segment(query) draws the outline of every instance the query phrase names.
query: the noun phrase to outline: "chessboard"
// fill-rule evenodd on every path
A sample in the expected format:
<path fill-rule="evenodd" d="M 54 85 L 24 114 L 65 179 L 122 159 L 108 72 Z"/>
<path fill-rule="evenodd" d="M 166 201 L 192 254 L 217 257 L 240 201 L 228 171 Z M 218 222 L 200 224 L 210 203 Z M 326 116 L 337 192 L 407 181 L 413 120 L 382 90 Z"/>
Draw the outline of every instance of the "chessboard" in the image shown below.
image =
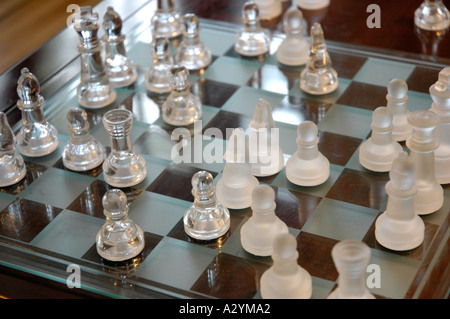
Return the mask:
<path fill-rule="evenodd" d="M 235 37 L 241 25 L 200 19 L 200 37 L 212 51 L 213 61 L 206 69 L 190 74 L 191 91 L 200 98 L 203 108 L 201 127 L 201 149 L 205 152 L 214 148 L 224 150 L 232 128 L 248 128 L 257 100 L 262 98 L 272 104 L 274 122 L 280 133 L 280 144 L 286 160 L 296 151 L 297 126 L 307 119 L 316 123 L 319 130 L 319 150 L 331 161 L 330 177 L 324 184 L 313 187 L 301 187 L 288 182 L 284 169 L 276 175 L 259 179 L 260 183 L 270 185 L 276 193 L 276 215 L 288 225 L 289 231 L 297 239 L 298 263 L 312 275 L 312 299 L 325 299 L 338 283 L 338 274 L 331 257 L 331 248 L 340 241 L 350 239 L 361 241 L 369 246 L 371 253 L 370 264 L 378 264 L 380 271 L 380 286 L 368 289 L 379 299 L 447 298 L 449 285 L 448 269 L 450 194 L 450 185 L 443 185 L 445 198 L 443 207 L 435 213 L 422 217 L 425 224 L 425 238 L 423 244 L 411 251 L 397 252 L 384 248 L 376 242 L 374 234 L 375 219 L 386 209 L 387 195 L 385 189 L 389 174 L 368 171 L 358 163 L 359 146 L 371 135 L 371 116 L 375 108 L 386 105 L 387 83 L 394 78 L 403 79 L 408 85 L 408 107 L 410 111 L 430 108 L 432 101 L 428 92 L 444 65 L 385 52 L 380 52 L 328 42 L 328 51 L 339 78 L 339 87 L 335 92 L 320 96 L 309 95 L 299 89 L 299 74 L 304 67 L 290 67 L 279 64 L 274 54 L 283 38 L 283 33 L 274 30 L 270 54 L 255 58 L 246 58 L 238 55 L 233 48 Z M 260 299 L 260 277 L 272 264 L 272 258 L 252 256 L 243 249 L 240 242 L 240 229 L 252 214 L 251 208 L 231 211 L 231 226 L 229 231 L 219 239 L 205 242 L 194 240 L 185 234 L 182 217 L 192 203 L 191 178 L 198 170 L 206 170 L 219 180 L 224 162 L 197 161 L 177 163 L 172 160 L 171 152 L 178 142 L 178 136 L 171 136 L 175 129 L 161 119 L 161 106 L 167 96 L 148 93 L 144 83 L 144 74 L 152 62 L 150 43 L 152 39 L 148 22 L 138 24 L 126 32 L 127 55 L 138 65 L 139 77 L 136 83 L 129 87 L 117 89 L 117 99 L 112 105 L 98 110 L 85 109 L 88 115 L 91 134 L 108 149 L 111 141 L 102 124 L 102 115 L 111 109 L 124 108 L 132 111 L 134 118 L 131 140 L 135 151 L 143 155 L 147 164 L 148 174 L 145 180 L 136 186 L 122 189 L 128 195 L 129 217 L 145 232 L 145 248 L 139 256 L 125 262 L 114 263 L 103 260 L 96 251 L 95 237 L 105 222 L 101 198 L 111 187 L 104 180 L 101 167 L 85 173 L 70 171 L 62 165 L 61 150 L 69 140 L 66 116 L 70 108 L 79 107 L 76 97 L 76 88 L 80 80 L 79 73 L 50 96 L 45 96 L 44 112 L 47 120 L 58 129 L 60 141 L 59 148 L 51 154 L 40 158 L 24 157 L 27 167 L 27 176 L 20 183 L 0 190 L 0 265 L 13 268 L 64 284 L 71 273 L 68 267 L 76 264 L 81 270 L 81 289 L 114 298 L 195 298 Z M 208 128 L 218 128 L 223 134 L 222 138 L 208 135 Z M 16 133 L 22 124 L 19 120 L 12 128 Z"/>

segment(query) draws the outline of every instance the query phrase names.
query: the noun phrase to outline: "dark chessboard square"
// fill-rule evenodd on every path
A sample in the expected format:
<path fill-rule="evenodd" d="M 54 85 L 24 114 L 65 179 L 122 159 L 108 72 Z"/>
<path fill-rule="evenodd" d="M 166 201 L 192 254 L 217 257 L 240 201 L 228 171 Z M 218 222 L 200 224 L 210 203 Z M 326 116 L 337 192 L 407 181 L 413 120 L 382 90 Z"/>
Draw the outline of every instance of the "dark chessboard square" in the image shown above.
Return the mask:
<path fill-rule="evenodd" d="M 344 169 L 327 194 L 326 197 L 362 206 L 381 210 L 385 208 L 387 197 L 385 190 L 385 186 L 389 178 L 388 173 L 379 173 L 367 171 L 359 171 L 347 168 Z"/>
<path fill-rule="evenodd" d="M 188 201 L 193 203 L 192 186 L 191 181 L 194 174 L 202 169 L 181 164 L 171 164 L 158 176 L 146 190 L 152 192 Z M 217 176 L 217 172 L 210 171 L 213 177 Z"/>
<path fill-rule="evenodd" d="M 17 195 L 23 192 L 31 183 L 37 179 L 44 173 L 47 168 L 45 166 L 30 162 L 25 162 L 27 172 L 25 176 L 22 180 L 15 184 L 10 186 L 0 188 L 0 192 L 7 193 L 13 195 Z"/>
<path fill-rule="evenodd" d="M 376 220 L 375 220 L 362 241 L 367 244 L 371 248 L 376 249 L 411 258 L 418 260 L 423 260 L 425 257 L 431 245 L 439 226 L 431 223 L 424 222 L 425 226 L 425 231 L 424 240 L 422 244 L 416 248 L 411 250 L 405 251 L 394 251 L 383 246 L 376 240 L 375 233 L 375 226 Z"/>
<path fill-rule="evenodd" d="M 338 277 L 338 274 L 331 255 L 331 250 L 338 241 L 336 240 L 302 231 L 297 237 L 297 249 L 299 253 L 298 264 L 310 273 L 311 276 L 317 277 L 331 281 L 336 281 Z"/>
<path fill-rule="evenodd" d="M 29 200 L 21 198 L 18 198 L 0 212 L 0 235 L 19 240 L 25 242 L 29 242 L 51 222 L 62 210 L 58 208 Z"/>
<path fill-rule="evenodd" d="M 429 88 L 437 81 L 440 70 L 430 67 L 425 68 L 425 67 L 416 66 L 415 68 L 406 81 L 409 90 L 421 92 L 429 94 Z"/>
<path fill-rule="evenodd" d="M 338 104 L 356 107 L 369 110 L 373 110 L 380 106 L 384 106 L 387 104 L 386 99 L 387 90 L 386 87 L 377 86 L 375 85 L 352 81 L 345 91 L 337 101 L 336 103 Z"/>
<path fill-rule="evenodd" d="M 287 94 L 295 86 L 299 86 L 299 71 L 295 69 L 292 69 L 280 67 L 273 65 L 267 64 L 260 67 L 252 76 L 246 84 L 251 87 L 281 94 Z"/>
<path fill-rule="evenodd" d="M 230 299 L 250 299 L 254 297 L 260 288 L 260 279 L 262 275 L 269 267 L 268 265 L 225 253 L 219 253 L 201 275 L 191 288 L 191 290 L 206 294 L 217 298 Z"/>
<path fill-rule="evenodd" d="M 201 78 L 191 85 L 191 91 L 199 98 L 203 105 L 221 108 L 226 101 L 239 89 L 239 86 L 211 80 L 205 78 Z"/>
<path fill-rule="evenodd" d="M 332 62 L 332 66 L 336 71 L 339 77 L 348 79 L 352 79 L 358 72 L 367 60 L 367 58 L 359 56 L 346 54 L 333 51 L 334 50 L 328 50 Z"/>
<path fill-rule="evenodd" d="M 100 218 L 105 218 L 103 211 L 102 199 L 106 192 L 114 188 L 102 180 L 96 179 L 66 208 L 68 209 L 77 212 Z M 128 188 L 120 188 L 127 195 L 128 205 L 143 191 L 141 190 L 130 187 Z"/>
<path fill-rule="evenodd" d="M 104 265 L 105 269 L 108 273 L 116 273 L 119 275 L 132 274 L 137 268 L 153 250 L 162 239 L 163 237 L 159 235 L 151 233 L 144 232 L 144 237 L 145 245 L 143 251 L 137 256 L 131 259 L 125 261 L 119 262 L 108 261 L 100 256 L 97 251 L 95 243 L 81 258 L 87 260 L 100 264 Z"/>
<path fill-rule="evenodd" d="M 272 114 L 275 121 L 294 125 L 298 125 L 307 120 L 311 121 L 317 124 L 325 115 L 332 105 L 332 103 L 319 100 L 307 99 L 297 96 L 287 95 L 289 96 L 284 97 L 280 104 L 276 107 L 274 107 Z"/>
<path fill-rule="evenodd" d="M 100 165 L 97 167 L 93 169 L 86 171 L 73 171 L 69 169 L 64 166 L 62 158 L 61 158 L 52 166 L 55 168 L 77 173 L 78 174 L 86 175 L 94 178 L 99 176 L 102 172 L 102 165 Z"/>
<path fill-rule="evenodd" d="M 241 128 L 245 131 L 248 127 L 251 121 L 251 118 L 245 116 L 237 113 L 226 111 L 220 110 L 214 117 L 204 128 L 203 133 L 205 135 L 210 135 L 207 130 L 210 128 L 215 129 L 219 129 L 222 135 L 222 138 L 227 140 L 231 136 L 233 128 Z"/>
<path fill-rule="evenodd" d="M 321 131 L 319 133 L 319 143 L 318 147 L 324 156 L 329 160 L 331 164 L 337 164 L 335 165 L 345 166 L 355 152 L 358 148 L 362 140 L 357 138 L 333 133 L 329 132 Z"/>

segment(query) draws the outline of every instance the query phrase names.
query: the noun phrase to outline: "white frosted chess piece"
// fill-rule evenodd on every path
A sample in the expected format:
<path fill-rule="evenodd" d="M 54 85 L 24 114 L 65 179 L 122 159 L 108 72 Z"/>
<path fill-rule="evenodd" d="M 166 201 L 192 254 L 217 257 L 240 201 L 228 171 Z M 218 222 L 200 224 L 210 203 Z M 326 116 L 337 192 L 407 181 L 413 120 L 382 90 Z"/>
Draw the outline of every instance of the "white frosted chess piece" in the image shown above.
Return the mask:
<path fill-rule="evenodd" d="M 282 4 L 280 0 L 252 0 L 258 5 L 260 17 L 262 19 L 272 19 L 277 17 L 281 15 L 282 11 Z"/>
<path fill-rule="evenodd" d="M 323 31 L 322 27 L 319 23 L 315 23 L 311 28 L 311 42 L 309 56 L 307 64 L 304 70 L 300 74 L 300 89 L 312 95 L 321 95 L 330 93 L 336 90 L 339 84 L 337 73 L 332 66 L 331 58 L 328 53 Z"/>
<path fill-rule="evenodd" d="M 191 237 L 200 240 L 210 240 L 218 238 L 225 234 L 230 229 L 230 213 L 226 207 L 216 200 L 215 190 L 213 177 L 209 172 L 203 171 L 198 171 L 192 178 L 192 193 L 194 197 L 194 202 L 184 214 L 183 220 L 185 232 Z"/>
<path fill-rule="evenodd" d="M 437 182 L 435 174 L 435 167 L 434 152 L 438 145 L 438 141 L 436 137 L 435 130 L 440 121 L 439 117 L 433 112 L 426 110 L 413 111 L 407 119 L 413 128 L 413 134 L 406 140 L 406 145 L 410 150 L 410 156 L 416 167 L 416 178 L 417 192 L 414 199 L 415 212 L 420 215 L 424 215 L 432 213 L 438 210 L 442 207 L 444 198 L 443 189 L 441 185 Z"/>
<path fill-rule="evenodd" d="M 252 167 L 248 160 L 248 145 L 245 133 L 242 128 L 235 128 L 229 139 L 225 155 L 224 156 L 226 163 L 221 176 L 218 180 L 216 186 L 216 196 L 219 202 L 226 207 L 232 209 L 243 209 L 251 206 L 252 200 L 252 193 L 254 189 L 259 183 L 258 179 L 252 174 Z"/>
<path fill-rule="evenodd" d="M 136 257 L 143 249 L 145 245 L 143 230 L 131 220 L 129 219 L 128 214 L 129 209 L 125 193 L 118 189 L 111 189 L 103 197 L 102 202 L 106 218 L 106 222 L 97 234 L 96 241 L 96 248 L 99 255 L 106 260 L 121 262 Z"/>
<path fill-rule="evenodd" d="M 297 127 L 297 150 L 288 160 L 286 164 L 286 178 L 292 183 L 301 186 L 316 186 L 322 184 L 328 179 L 330 172 L 330 164 L 328 159 L 319 151 L 318 146 L 319 138 L 317 125 L 311 121 L 304 121 Z"/>
<path fill-rule="evenodd" d="M 312 292 L 312 279 L 310 274 L 298 264 L 298 259 L 297 242 L 293 235 L 289 233 L 282 233 L 275 238 L 273 245 L 273 251 L 272 255 L 273 265 L 262 274 L 260 282 L 261 290 L 261 297 L 264 299 L 307 299 L 311 298 Z"/>
<path fill-rule="evenodd" d="M 311 10 L 317 10 L 322 9 L 328 6 L 329 6 L 330 0 L 296 0 L 296 5 L 302 9 Z"/>
<path fill-rule="evenodd" d="M 338 283 L 338 287 L 326 298 L 331 299 L 376 299 L 367 289 L 365 276 L 367 267 L 370 259 L 371 253 L 369 247 L 365 244 L 359 241 L 351 240 L 345 240 L 338 243 L 333 247 L 331 252 L 333 260 L 339 274 Z"/>
<path fill-rule="evenodd" d="M 438 183 L 442 184 L 446 184 L 450 183 L 450 66 L 440 71 L 438 81 L 430 87 L 430 94 L 433 101 L 430 111 L 436 114 L 440 117 L 440 122 L 437 127 L 435 132 L 439 143 L 439 145 L 434 153 L 435 161 L 435 172 Z"/>
<path fill-rule="evenodd" d="M 26 175 L 26 166 L 22 157 L 19 153 L 16 152 L 16 138 L 9 124 L 6 114 L 0 111 L 0 187 L 6 187 L 17 183 L 23 179 Z"/>
<path fill-rule="evenodd" d="M 386 210 L 377 218 L 375 226 L 375 236 L 377 241 L 383 246 L 389 249 L 397 251 L 403 251 L 413 249 L 421 245 L 424 239 L 425 227 L 423 220 L 415 213 L 414 204 L 414 197 L 417 191 L 415 183 L 415 168 L 414 164 L 406 152 L 402 152 L 397 159 L 395 159 L 389 174 L 390 180 L 385 187 L 388 197 Z"/>
<path fill-rule="evenodd" d="M 415 10 L 414 17 L 414 22 L 417 27 L 421 29 L 432 31 L 436 31 L 443 30 L 447 29 L 450 25 L 450 12 L 443 3 L 442 0 L 424 0 L 420 6 Z"/>
<path fill-rule="evenodd" d="M 395 158 L 396 158 L 403 149 L 401 145 L 392 137 L 393 122 L 393 116 L 389 109 L 385 107 L 379 107 L 372 113 L 372 122 L 371 126 L 372 132 L 370 137 L 361 144 L 359 151 L 359 161 L 362 166 L 369 170 L 377 172 L 385 172 L 389 171 Z"/>
<path fill-rule="evenodd" d="M 304 34 L 304 21 L 302 12 L 295 7 L 290 7 L 283 16 L 283 24 L 286 37 L 279 46 L 276 55 L 277 59 L 280 63 L 291 66 L 299 66 L 308 62 L 310 45 Z"/>
<path fill-rule="evenodd" d="M 407 107 L 408 95 L 408 87 L 406 82 L 400 79 L 392 79 L 388 84 L 387 90 L 388 92 L 386 96 L 387 103 L 387 107 L 391 112 L 393 116 L 393 127 L 392 134 L 393 138 L 397 141 L 405 141 L 408 136 L 412 134 L 412 126 L 408 123 L 407 118 L 410 112 Z"/>
<path fill-rule="evenodd" d="M 234 44 L 234 48 L 237 53 L 249 57 L 254 57 L 266 54 L 270 51 L 271 35 L 269 31 L 261 27 L 259 13 L 259 9 L 256 3 L 249 1 L 244 4 L 242 11 L 242 19 L 244 26 L 242 30 L 237 33 Z"/>
<path fill-rule="evenodd" d="M 248 252 L 257 256 L 270 256 L 273 252 L 273 243 L 276 237 L 281 234 L 289 232 L 287 225 L 280 219 L 276 216 L 275 211 L 276 207 L 274 190 L 269 185 L 258 185 L 254 190 L 252 194 L 252 202 L 251 206 L 252 210 L 252 215 L 242 226 L 240 231 L 241 243 L 242 247 Z"/>
<path fill-rule="evenodd" d="M 272 108 L 271 104 L 263 99 L 259 99 L 255 108 L 252 120 L 249 125 L 249 157 L 252 168 L 253 175 L 261 177 L 262 176 L 269 176 L 278 173 L 284 166 L 284 158 L 282 149 L 279 146 L 279 132 L 275 125 L 272 115 Z"/>

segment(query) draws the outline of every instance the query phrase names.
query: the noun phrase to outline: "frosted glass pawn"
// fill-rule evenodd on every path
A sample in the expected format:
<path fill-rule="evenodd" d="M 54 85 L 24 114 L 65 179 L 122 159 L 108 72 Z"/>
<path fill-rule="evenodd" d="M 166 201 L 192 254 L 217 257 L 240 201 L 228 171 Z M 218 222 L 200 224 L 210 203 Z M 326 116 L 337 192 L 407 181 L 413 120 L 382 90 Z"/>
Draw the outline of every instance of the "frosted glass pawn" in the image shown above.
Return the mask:
<path fill-rule="evenodd" d="M 259 99 L 255 108 L 252 120 L 249 125 L 250 132 L 249 135 L 249 156 L 252 169 L 253 175 L 260 177 L 273 175 L 281 171 L 284 166 L 284 161 L 283 152 L 279 145 L 279 134 L 278 130 L 275 126 L 272 115 L 272 105 L 263 99 Z"/>
<path fill-rule="evenodd" d="M 269 31 L 261 27 L 258 6 L 253 2 L 249 1 L 244 4 L 242 11 L 242 19 L 244 26 L 242 30 L 237 35 L 235 39 L 234 48 L 237 53 L 249 57 L 254 57 L 266 54 L 270 51 L 271 35 Z"/>
<path fill-rule="evenodd" d="M 26 166 L 21 155 L 16 152 L 16 138 L 10 126 L 6 115 L 2 112 L 0 112 L 0 187 L 5 187 L 13 185 L 22 180 L 26 175 Z"/>
<path fill-rule="evenodd" d="M 391 112 L 393 116 L 393 126 L 392 135 L 395 140 L 399 142 L 401 141 L 405 141 L 412 132 L 412 126 L 408 123 L 407 118 L 410 113 L 407 107 L 408 95 L 408 88 L 407 84 L 404 80 L 398 79 L 392 79 L 388 84 L 387 90 L 388 92 L 386 96 L 387 102 L 387 107 Z"/>
<path fill-rule="evenodd" d="M 120 189 L 111 189 L 103 197 L 102 202 L 106 218 L 106 222 L 96 236 L 96 248 L 99 255 L 106 260 L 117 262 L 124 261 L 136 257 L 143 249 L 145 245 L 143 230 L 131 220 L 128 216 L 129 209 L 126 196 Z"/>
<path fill-rule="evenodd" d="M 394 159 L 398 157 L 399 153 L 403 150 L 402 146 L 396 141 L 394 139 L 392 135 L 393 123 L 393 116 L 389 109 L 385 107 L 379 107 L 372 113 L 372 122 L 371 126 L 372 132 L 370 137 L 361 144 L 359 151 L 359 161 L 362 166 L 369 170 L 377 172 L 386 172 L 390 170 Z"/>
<path fill-rule="evenodd" d="M 413 249 L 421 245 L 424 239 L 425 228 L 423 220 L 415 213 L 414 206 L 414 199 L 417 189 L 415 182 L 415 168 L 414 164 L 406 152 L 402 152 L 394 161 L 391 169 L 389 173 L 390 179 L 385 187 L 388 197 L 386 210 L 377 218 L 375 226 L 375 236 L 377 241 L 383 246 L 389 249 L 397 251 L 403 251 Z"/>
<path fill-rule="evenodd" d="M 298 7 L 302 9 L 309 10 L 319 10 L 329 6 L 330 0 L 295 0 Z"/>
<path fill-rule="evenodd" d="M 35 75 L 30 72 L 26 67 L 21 70 L 21 75 L 18 80 L 17 92 L 20 99 L 17 102 L 17 107 L 21 110 L 22 118 L 22 125 L 16 137 L 17 147 L 21 154 L 30 157 L 39 157 L 47 155 L 56 150 L 59 144 L 58 130 L 46 120 L 43 109 L 44 99 L 40 94 L 40 85 L 38 80 Z"/>
<path fill-rule="evenodd" d="M 233 131 L 229 139 L 226 151 L 224 156 L 226 163 L 220 179 L 218 179 L 216 186 L 216 195 L 219 202 L 229 209 L 242 209 L 250 207 L 252 202 L 252 193 L 254 189 L 259 183 L 258 179 L 252 174 L 252 166 L 248 160 L 248 142 L 244 130 L 240 128 L 233 129 Z"/>
<path fill-rule="evenodd" d="M 133 115 L 129 110 L 123 109 L 113 109 L 104 114 L 102 120 L 105 128 L 111 139 L 111 152 L 109 153 L 102 166 L 105 182 L 110 185 L 119 188 L 130 187 L 138 184 L 146 178 L 147 172 L 146 162 L 143 156 L 134 152 L 133 146 L 131 140 L 131 135 L 133 120 Z"/>
<path fill-rule="evenodd" d="M 435 130 L 440 121 L 439 117 L 434 113 L 430 111 L 419 110 L 413 112 L 408 116 L 408 120 L 413 128 L 413 133 L 406 141 L 406 145 L 410 151 L 410 156 L 416 167 L 416 178 L 417 192 L 414 199 L 415 212 L 420 215 L 425 215 L 430 214 L 438 210 L 442 207 L 444 199 L 443 189 L 441 185 L 437 182 L 435 174 L 435 164 L 434 153 L 439 143 L 435 134 Z"/>
<path fill-rule="evenodd" d="M 199 26 L 199 18 L 194 14 L 189 13 L 184 15 L 185 30 L 183 39 L 175 54 L 175 59 L 176 63 L 185 67 L 189 70 L 198 70 L 206 68 L 211 63 L 212 59 L 211 51 L 201 40 L 199 34 L 200 31 Z"/>
<path fill-rule="evenodd" d="M 318 146 L 319 138 L 317 125 L 311 121 L 304 121 L 297 127 L 297 150 L 288 160 L 286 164 L 286 178 L 292 183 L 301 186 L 316 186 L 322 184 L 329 178 L 330 172 L 330 164 L 328 159 L 319 151 Z"/>
<path fill-rule="evenodd" d="M 254 1 L 257 5 L 259 9 L 260 19 L 267 19 L 267 20 L 275 18 L 281 15 L 282 11 L 282 4 L 280 0 L 254 0 Z"/>
<path fill-rule="evenodd" d="M 105 107 L 115 101 L 117 93 L 114 87 L 110 82 L 107 74 L 102 52 L 103 48 L 100 39 L 98 38 L 99 24 L 99 19 L 98 14 L 93 12 L 90 6 L 80 7 L 80 13 L 75 19 L 75 29 L 79 37 L 79 42 L 78 49 L 80 53 L 81 71 L 80 82 L 77 88 L 77 95 L 78 103 L 85 108 L 96 109 Z"/>
<path fill-rule="evenodd" d="M 337 73 L 332 66 L 332 62 L 328 53 L 322 27 L 319 23 L 315 23 L 311 28 L 311 43 L 308 62 L 305 69 L 300 74 L 300 88 L 307 93 L 314 95 L 321 95 L 330 93 L 336 90 L 339 84 Z"/>
<path fill-rule="evenodd" d="M 109 6 L 103 18 L 103 27 L 105 31 L 105 35 L 102 37 L 105 49 L 105 65 L 110 82 L 116 87 L 125 87 L 131 85 L 136 81 L 138 74 L 136 65 L 127 55 L 124 42 L 126 36 L 122 32 L 122 20 L 119 14 L 115 11 L 113 7 Z"/>
<path fill-rule="evenodd" d="M 361 242 L 353 240 L 345 240 L 336 244 L 332 249 L 332 258 L 339 274 L 338 281 L 338 287 L 326 298 L 331 299 L 376 299 L 368 290 L 366 284 L 366 271 L 371 255 L 369 247 L 365 244 Z"/>
<path fill-rule="evenodd" d="M 201 171 L 194 174 L 192 178 L 192 193 L 194 197 L 194 202 L 191 206 L 185 213 L 183 219 L 185 232 L 191 237 L 200 240 L 210 240 L 218 238 L 224 235 L 230 229 L 230 214 L 227 208 L 216 200 L 215 190 L 213 177 L 209 172 Z"/>
<path fill-rule="evenodd" d="M 155 93 L 159 94 L 170 93 L 171 89 L 170 76 L 171 78 L 171 70 L 173 66 L 173 62 L 172 58 L 170 54 L 169 46 L 169 42 L 166 37 L 160 36 L 156 36 L 151 43 L 152 49 L 153 62 L 147 71 L 145 77 L 145 85 L 148 90 Z"/>
<path fill-rule="evenodd" d="M 430 87 L 429 91 L 433 102 L 430 111 L 439 116 L 440 120 L 435 132 L 439 143 L 439 145 L 434 152 L 435 162 L 435 173 L 438 184 L 450 184 L 450 66 L 440 71 L 438 81 Z"/>
<path fill-rule="evenodd" d="M 283 24 L 286 37 L 279 46 L 276 55 L 277 59 L 280 63 L 291 66 L 299 66 L 307 63 L 309 56 L 310 45 L 304 34 L 304 21 L 302 12 L 295 7 L 290 7 L 283 16 Z"/>
<path fill-rule="evenodd" d="M 202 104 L 198 97 L 193 94 L 190 90 L 189 71 L 183 66 L 177 66 L 172 67 L 170 80 L 171 86 L 171 92 L 170 94 L 162 106 L 162 116 L 164 121 L 169 124 L 175 126 L 183 126 L 192 124 L 193 122 L 202 118 Z"/>
<path fill-rule="evenodd" d="M 182 36 L 184 30 L 184 26 L 182 17 L 179 12 L 175 9 L 174 4 L 174 0 L 157 0 L 157 9 L 154 15 L 152 16 L 151 21 L 150 29 L 153 36 L 163 36 L 169 38 L 174 38 Z"/>
<path fill-rule="evenodd" d="M 89 132 L 90 125 L 88 121 L 86 112 L 80 108 L 74 108 L 68 112 L 67 117 L 68 123 L 69 121 L 68 129 L 70 133 L 70 140 L 64 147 L 62 154 L 63 165 L 67 168 L 74 171 L 87 171 L 95 168 L 101 165 L 104 160 L 104 152 L 103 147 Z"/>
<path fill-rule="evenodd" d="M 273 265 L 262 274 L 260 282 L 261 290 L 261 297 L 264 299 L 307 299 L 311 298 L 312 292 L 312 277 L 307 271 L 298 264 L 298 258 L 299 254 L 297 250 L 297 242 L 294 236 L 289 233 L 284 233 L 277 236 L 274 241 L 272 255 Z"/>
<path fill-rule="evenodd" d="M 276 237 L 281 234 L 289 232 L 287 226 L 275 213 L 276 206 L 275 199 L 275 192 L 269 185 L 258 185 L 254 190 L 252 194 L 252 202 L 251 206 L 252 210 L 252 215 L 242 226 L 240 231 L 241 243 L 242 247 L 248 252 L 256 256 L 269 256 L 273 254 L 273 244 Z"/>
<path fill-rule="evenodd" d="M 414 17 L 414 22 L 417 27 L 421 29 L 432 31 L 438 31 L 447 29 L 450 25 L 450 12 L 443 3 L 442 0 L 426 0 L 415 10 Z"/>

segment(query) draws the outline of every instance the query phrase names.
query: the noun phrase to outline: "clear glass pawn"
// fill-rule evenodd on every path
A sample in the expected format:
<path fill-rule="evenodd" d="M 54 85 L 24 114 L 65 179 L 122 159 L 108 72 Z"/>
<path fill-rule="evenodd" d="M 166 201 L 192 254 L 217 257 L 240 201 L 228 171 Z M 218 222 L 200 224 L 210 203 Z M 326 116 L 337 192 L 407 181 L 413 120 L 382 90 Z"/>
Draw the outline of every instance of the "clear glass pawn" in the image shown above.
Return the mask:
<path fill-rule="evenodd" d="M 414 14 L 414 22 L 417 27 L 424 30 L 434 31 L 438 31 L 447 29 L 450 25 L 450 12 L 443 3 L 442 0 L 425 0 L 416 10 Z"/>
<path fill-rule="evenodd" d="M 152 49 L 153 62 L 147 71 L 145 77 L 145 84 L 147 89 L 151 92 L 159 94 L 169 93 L 171 90 L 171 85 L 170 80 L 171 74 L 171 70 L 173 66 L 173 62 L 172 58 L 170 54 L 169 46 L 169 42 L 166 37 L 162 36 L 156 36 L 153 40 L 151 45 Z"/>
<path fill-rule="evenodd" d="M 261 27 L 258 7 L 253 1 L 249 1 L 244 4 L 242 11 L 242 19 L 244 26 L 242 30 L 238 34 L 235 39 L 234 48 L 236 52 L 244 56 L 253 57 L 263 55 L 270 51 L 271 35 L 269 31 Z"/>
<path fill-rule="evenodd" d="M 170 80 L 171 86 L 171 92 L 170 94 L 162 106 L 162 116 L 164 121 L 169 124 L 175 126 L 181 126 L 193 124 L 195 120 L 200 120 L 202 116 L 202 105 L 200 99 L 190 91 L 189 71 L 183 66 L 175 65 L 171 70 L 171 76 Z"/>
<path fill-rule="evenodd" d="M 218 238 L 224 235 L 229 230 L 230 224 L 230 214 L 227 208 L 222 205 L 216 198 L 213 177 L 209 172 L 203 171 L 198 171 L 192 178 L 192 193 L 194 197 L 194 202 L 186 212 L 183 219 L 185 231 L 191 237 L 200 240 L 210 240 Z"/>
<path fill-rule="evenodd" d="M 319 23 L 315 23 L 311 28 L 311 44 L 309 56 L 309 61 L 308 61 L 305 69 L 300 73 L 300 88 L 304 91 L 310 94 L 317 95 L 327 94 L 333 92 L 338 86 L 338 79 L 336 71 L 332 67 L 330 56 L 328 54 L 322 27 Z"/>
<path fill-rule="evenodd" d="M 87 108 L 96 109 L 104 107 L 115 101 L 117 94 L 114 87 L 110 82 L 106 70 L 102 54 L 102 45 L 98 38 L 99 22 L 98 14 L 93 12 L 90 6 L 80 7 L 80 13 L 75 19 L 75 29 L 79 37 L 79 42 L 78 49 L 80 53 L 81 71 L 81 79 L 77 89 L 77 98 L 80 105 Z"/>
<path fill-rule="evenodd" d="M 63 165 L 67 168 L 74 171 L 87 171 L 95 168 L 101 165 L 104 160 L 104 152 L 103 147 L 94 137 L 90 135 L 89 130 L 90 126 L 88 121 L 86 112 L 80 108 L 74 108 L 68 112 L 67 117 L 68 123 L 69 121 L 68 129 L 70 133 L 70 141 L 65 146 L 62 152 Z"/>
<path fill-rule="evenodd" d="M 111 138 L 111 151 L 103 163 L 103 171 L 105 182 L 112 186 L 120 188 L 133 186 L 138 184 L 144 180 L 147 174 L 146 162 L 143 156 L 134 152 L 131 140 L 131 133 L 133 121 L 133 115 L 129 110 L 123 109 L 115 109 L 107 112 L 103 117 L 103 123 L 106 130 Z"/>
<path fill-rule="evenodd" d="M 143 230 L 131 220 L 129 219 L 128 214 L 129 209 L 125 193 L 118 189 L 111 189 L 103 197 L 102 202 L 106 219 L 106 223 L 99 231 L 96 238 L 96 245 L 97 251 L 101 257 L 107 260 L 119 262 L 127 260 L 136 257 L 143 249 L 145 245 Z"/>
<path fill-rule="evenodd" d="M 122 32 L 122 20 L 119 14 L 115 11 L 113 7 L 109 6 L 103 18 L 103 27 L 105 31 L 105 35 L 103 37 L 103 41 L 105 49 L 105 65 L 110 82 L 117 87 L 125 87 L 133 84 L 136 80 L 138 75 L 136 66 L 132 60 L 128 58 L 124 43 L 125 36 Z"/>
<path fill-rule="evenodd" d="M 16 152 L 16 138 L 10 126 L 6 115 L 2 112 L 0 112 L 0 187 L 5 187 L 13 185 L 22 180 L 26 175 L 26 166 L 21 155 Z"/>
<path fill-rule="evenodd" d="M 184 15 L 185 30 L 183 39 L 175 54 L 175 59 L 176 63 L 185 67 L 189 70 L 199 70 L 207 67 L 212 61 L 211 51 L 201 40 L 199 36 L 199 19 L 195 14 L 189 13 Z"/>
<path fill-rule="evenodd" d="M 174 4 L 174 0 L 157 0 L 157 9 L 155 13 L 151 19 L 151 24 L 150 28 L 153 36 L 163 36 L 169 38 L 174 38 L 178 37 L 182 35 L 184 30 L 184 25 L 182 17 L 175 9 Z"/>
<path fill-rule="evenodd" d="M 56 150 L 59 144 L 58 130 L 46 120 L 43 109 L 44 99 L 40 94 L 40 85 L 38 80 L 35 75 L 30 72 L 26 67 L 21 70 L 21 75 L 18 80 L 17 92 L 19 97 L 17 104 L 18 109 L 20 109 L 22 114 L 22 126 L 17 135 L 16 139 L 19 152 L 26 156 L 33 157 L 38 157 L 47 155 Z"/>

